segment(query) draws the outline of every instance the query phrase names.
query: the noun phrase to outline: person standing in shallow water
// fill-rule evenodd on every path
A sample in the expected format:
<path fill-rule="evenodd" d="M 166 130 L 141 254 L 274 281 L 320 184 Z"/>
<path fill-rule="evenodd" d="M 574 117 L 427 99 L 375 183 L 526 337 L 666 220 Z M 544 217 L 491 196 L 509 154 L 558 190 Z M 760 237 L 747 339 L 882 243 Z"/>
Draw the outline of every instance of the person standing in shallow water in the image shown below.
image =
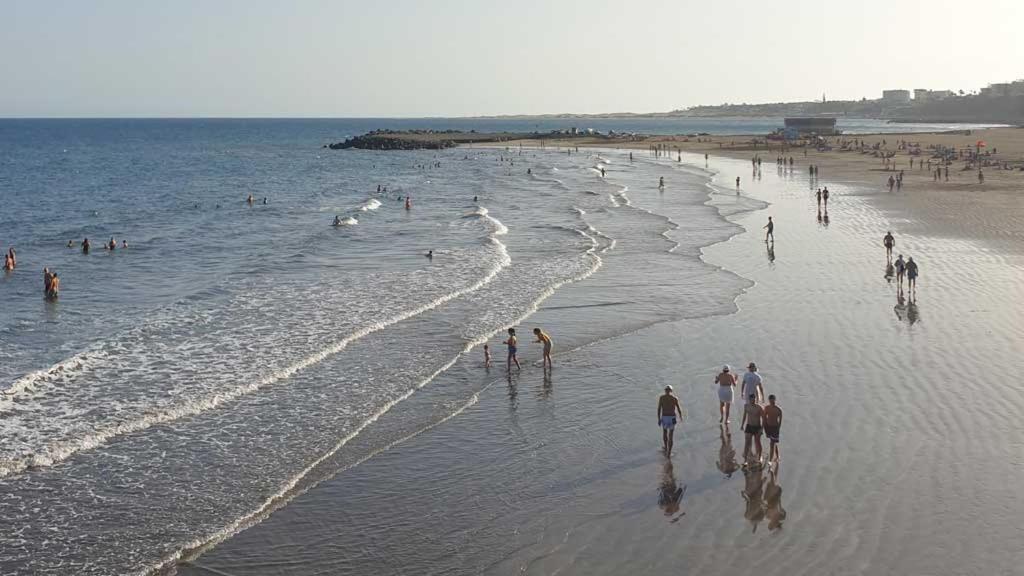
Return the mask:
<path fill-rule="evenodd" d="M 890 231 L 883 237 L 883 244 L 886 250 L 887 261 L 891 261 L 891 256 L 895 243 L 894 237 Z"/>
<path fill-rule="evenodd" d="M 514 328 L 508 328 L 508 339 L 504 342 L 508 348 L 507 367 L 507 371 L 511 372 L 511 365 L 514 363 L 519 371 L 521 368 L 517 358 L 517 343 L 518 343 Z"/>
<path fill-rule="evenodd" d="M 552 348 L 552 341 L 551 337 L 539 328 L 534 328 L 533 332 L 536 338 L 535 342 L 539 343 L 543 343 L 543 350 L 542 367 L 551 368 L 552 364 L 551 354 Z"/>
<path fill-rule="evenodd" d="M 718 393 L 720 404 L 720 418 L 719 422 L 729 423 L 731 404 L 734 398 L 734 390 L 737 384 L 735 376 L 731 373 L 729 365 L 725 365 L 721 373 L 716 376 L 715 382 L 718 386 Z"/>
<path fill-rule="evenodd" d="M 772 217 L 768 217 L 768 223 L 763 228 L 767 230 L 765 238 L 765 243 L 769 242 L 769 237 L 771 240 L 771 242 L 774 242 L 774 234 L 773 236 L 774 225 Z"/>
<path fill-rule="evenodd" d="M 913 257 L 909 257 L 906 263 L 906 273 L 908 284 L 908 292 L 916 293 L 916 280 L 919 272 L 917 263 L 914 261 Z"/>
<path fill-rule="evenodd" d="M 667 385 L 664 389 L 664 394 L 659 397 L 657 412 L 659 425 L 662 429 L 663 435 L 663 448 L 667 456 L 671 456 L 673 441 L 674 428 L 682 418 L 682 410 L 678 400 L 672 393 L 673 389 L 671 385 Z"/>
<path fill-rule="evenodd" d="M 744 408 L 744 414 L 741 426 L 745 434 L 744 461 L 749 462 L 752 441 L 756 450 L 756 462 L 760 464 L 762 453 L 761 435 L 762 431 L 763 408 L 756 401 L 757 397 L 756 394 L 752 394 L 748 397 L 748 401 Z"/>
<path fill-rule="evenodd" d="M 776 403 L 776 396 L 773 394 L 768 397 L 769 405 L 763 408 L 763 422 L 765 435 L 770 443 L 768 459 L 769 462 L 778 462 L 779 458 L 779 450 L 778 445 L 780 441 L 780 431 L 782 423 L 782 412 Z"/>

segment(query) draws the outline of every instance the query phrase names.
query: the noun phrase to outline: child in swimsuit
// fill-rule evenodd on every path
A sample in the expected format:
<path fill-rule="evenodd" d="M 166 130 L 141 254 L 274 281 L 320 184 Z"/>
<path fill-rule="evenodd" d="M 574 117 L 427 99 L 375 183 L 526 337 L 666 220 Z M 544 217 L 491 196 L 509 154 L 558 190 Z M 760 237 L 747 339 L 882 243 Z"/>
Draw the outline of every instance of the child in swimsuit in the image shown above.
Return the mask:
<path fill-rule="evenodd" d="M 514 363 L 519 371 L 521 368 L 516 355 L 517 351 L 517 339 L 514 328 L 509 328 L 508 330 L 509 338 L 504 342 L 508 347 L 507 369 L 510 373 L 512 363 Z"/>
<path fill-rule="evenodd" d="M 484 366 L 488 369 L 491 365 L 491 358 L 489 350 L 489 345 L 485 343 L 483 347 L 484 357 Z"/>

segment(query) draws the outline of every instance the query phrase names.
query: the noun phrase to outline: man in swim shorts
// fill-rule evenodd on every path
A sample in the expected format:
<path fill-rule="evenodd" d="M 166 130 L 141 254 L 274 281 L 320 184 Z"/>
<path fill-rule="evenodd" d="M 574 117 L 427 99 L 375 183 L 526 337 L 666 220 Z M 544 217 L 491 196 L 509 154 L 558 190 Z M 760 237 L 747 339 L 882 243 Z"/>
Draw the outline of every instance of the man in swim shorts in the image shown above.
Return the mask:
<path fill-rule="evenodd" d="M 782 411 L 776 404 L 776 399 L 775 395 L 769 395 L 768 399 L 769 405 L 763 408 L 763 414 L 764 432 L 770 443 L 768 462 L 777 462 L 779 459 L 779 451 L 778 444 L 780 441 L 779 435 L 782 422 Z"/>
<path fill-rule="evenodd" d="M 716 376 L 715 382 L 718 386 L 718 393 L 720 404 L 720 423 L 724 422 L 729 423 L 730 408 L 734 398 L 734 389 L 736 385 L 736 377 L 731 373 L 729 365 L 725 365 L 721 373 Z"/>
<path fill-rule="evenodd" d="M 551 337 L 544 332 L 539 328 L 534 328 L 533 332 L 536 338 L 535 342 L 543 343 L 543 354 L 542 367 L 546 366 L 549 370 L 552 366 L 551 354 L 552 348 L 552 342 Z"/>
<path fill-rule="evenodd" d="M 895 244 L 895 240 L 890 230 L 883 238 L 883 244 L 886 250 L 887 260 L 891 260 L 891 256 L 893 248 Z"/>
<path fill-rule="evenodd" d="M 744 414 L 741 426 L 745 434 L 744 460 L 748 464 L 752 440 L 756 449 L 756 461 L 760 463 L 762 452 L 761 436 L 762 430 L 763 409 L 756 401 L 756 394 L 752 394 L 748 397 L 748 401 L 744 408 Z"/>
<path fill-rule="evenodd" d="M 678 399 L 672 394 L 673 388 L 668 384 L 664 389 L 664 394 L 659 397 L 657 411 L 659 424 L 663 431 L 663 447 L 666 455 L 671 455 L 673 444 L 673 435 L 675 426 L 682 417 L 682 411 Z"/>

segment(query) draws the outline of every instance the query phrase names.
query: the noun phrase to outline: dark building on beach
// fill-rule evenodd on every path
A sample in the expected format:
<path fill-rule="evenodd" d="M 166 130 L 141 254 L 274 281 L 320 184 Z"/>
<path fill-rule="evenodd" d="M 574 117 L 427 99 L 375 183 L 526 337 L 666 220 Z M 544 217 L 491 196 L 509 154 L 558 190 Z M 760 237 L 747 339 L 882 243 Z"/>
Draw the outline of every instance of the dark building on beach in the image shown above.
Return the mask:
<path fill-rule="evenodd" d="M 784 119 L 784 131 L 787 136 L 818 135 L 833 135 L 837 134 L 835 117 L 793 117 Z"/>

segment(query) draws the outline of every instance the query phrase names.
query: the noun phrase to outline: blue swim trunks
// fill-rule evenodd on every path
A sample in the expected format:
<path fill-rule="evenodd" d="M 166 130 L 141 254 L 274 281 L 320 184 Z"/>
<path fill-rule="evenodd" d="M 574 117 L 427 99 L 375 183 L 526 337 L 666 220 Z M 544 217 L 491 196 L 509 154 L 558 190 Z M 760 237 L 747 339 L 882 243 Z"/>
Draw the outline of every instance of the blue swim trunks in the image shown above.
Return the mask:
<path fill-rule="evenodd" d="M 677 422 L 675 416 L 661 416 L 660 423 L 661 427 L 667 430 L 673 430 Z"/>

